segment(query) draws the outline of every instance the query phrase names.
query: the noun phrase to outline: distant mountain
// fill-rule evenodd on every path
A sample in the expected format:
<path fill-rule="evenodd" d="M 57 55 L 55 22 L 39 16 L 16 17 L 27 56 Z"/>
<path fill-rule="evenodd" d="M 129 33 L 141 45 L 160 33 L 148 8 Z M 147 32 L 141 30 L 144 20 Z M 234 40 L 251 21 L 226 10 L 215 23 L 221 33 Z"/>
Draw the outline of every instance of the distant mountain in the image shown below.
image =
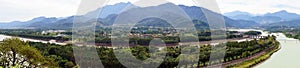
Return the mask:
<path fill-rule="evenodd" d="M 287 10 L 281 10 L 283 11 L 279 11 L 274 13 L 268 13 L 263 16 L 270 16 L 279 17 L 286 21 L 298 19 L 300 19 L 300 15 L 299 15 L 295 13 L 291 13 L 286 11 Z"/>
<path fill-rule="evenodd" d="M 23 22 L 17 21 L 6 23 L 0 23 L 1 29 L 33 29 L 29 26 L 33 25 L 37 25 L 38 27 L 43 26 L 44 23 L 51 23 L 56 21 L 57 20 L 59 19 L 53 17 L 51 18 L 42 17 L 38 17 L 36 18 L 35 18 L 31 20 Z"/>
<path fill-rule="evenodd" d="M 260 25 L 258 24 L 253 21 L 250 22 L 249 20 L 247 23 L 253 23 L 251 24 L 246 25 L 242 24 L 246 22 L 244 21 L 238 20 L 234 20 L 225 16 L 224 16 L 221 14 L 216 13 L 205 8 L 194 6 L 188 7 L 190 6 L 179 5 L 190 17 L 191 18 L 194 20 L 199 20 L 203 22 L 206 22 L 207 24 L 207 20 L 205 14 L 203 14 L 203 11 L 207 11 L 207 15 L 208 14 L 215 16 L 219 16 L 224 17 L 225 23 L 227 27 L 231 27 L 244 28 L 249 27 L 255 25 Z"/>
<path fill-rule="evenodd" d="M 247 12 L 238 11 L 234 11 L 232 12 L 224 13 L 224 15 L 232 19 L 237 20 L 248 20 L 252 17 L 254 16 L 252 15 L 251 14 Z"/>
<path fill-rule="evenodd" d="M 252 20 L 261 24 L 270 24 L 280 22 L 289 21 L 297 19 L 300 19 L 300 15 L 299 15 L 295 13 L 291 13 L 286 11 L 287 10 L 283 10 L 281 11 L 280 11 L 272 13 L 268 13 L 261 16 L 258 16 L 250 18 L 250 20 Z"/>
<path fill-rule="evenodd" d="M 249 20 L 254 21 L 260 24 L 268 24 L 280 22 L 293 20 L 298 19 L 300 19 L 300 15 L 299 15 L 295 13 L 291 13 L 285 10 L 281 10 L 283 11 L 273 12 L 275 13 L 269 13 L 262 15 L 257 16 L 253 16 L 249 13 L 245 12 L 237 11 L 226 13 L 224 15 L 236 20 Z"/>
<path fill-rule="evenodd" d="M 219 16 L 224 17 L 225 23 L 227 27 L 235 27 L 235 26 L 232 26 L 236 24 L 234 23 L 238 23 L 238 22 L 222 15 L 214 12 L 207 9 L 195 6 L 189 6 L 179 5 L 179 7 L 183 9 L 186 13 L 192 20 L 196 20 L 201 21 L 206 23 L 208 22 L 206 17 L 204 13 L 202 12 L 204 11 L 208 12 L 206 13 L 212 16 L 221 17 Z M 238 27 L 237 25 L 236 28 L 237 27 Z"/>
<path fill-rule="evenodd" d="M 25 26 L 28 27 L 34 27 L 32 28 L 37 27 L 47 27 L 48 25 L 53 23 L 57 21 L 58 20 L 60 19 L 54 18 L 43 18 L 45 19 L 38 20 L 31 23 L 26 22 Z"/>
<path fill-rule="evenodd" d="M 36 29 L 71 29 L 71 28 L 73 24 L 72 23 L 75 16 L 70 16 L 72 17 L 69 17 L 61 19 L 50 19 L 37 22 L 33 24 L 28 25 L 25 27 L 28 27 Z"/>
<path fill-rule="evenodd" d="M 284 11 L 280 11 L 278 12 L 265 14 L 265 16 L 274 16 L 283 18 L 281 20 L 281 21 L 275 23 L 271 23 L 263 25 L 262 27 L 263 27 L 267 29 L 276 30 L 288 28 L 294 27 L 292 28 L 299 28 L 300 26 L 300 15 L 299 15 L 295 13 L 290 13 L 286 11 L 282 10 Z M 275 21 L 275 18 L 274 19 Z"/>
<path fill-rule="evenodd" d="M 300 19 L 298 19 L 296 20 L 286 21 L 280 22 L 269 24 L 263 25 L 266 27 L 277 27 L 281 26 L 290 27 L 300 27 Z"/>
<path fill-rule="evenodd" d="M 272 16 L 254 16 L 256 17 L 252 17 L 249 19 L 248 20 L 254 21 L 260 24 L 267 24 L 279 22 L 283 21 L 284 20 L 280 17 Z"/>
<path fill-rule="evenodd" d="M 138 8 L 138 6 L 136 6 L 130 3 L 131 2 L 125 3 L 121 2 L 123 3 L 119 3 L 112 5 L 108 5 L 102 8 L 96 9 L 98 10 L 92 11 L 90 12 L 85 15 L 86 17 L 93 16 L 97 14 L 99 14 L 99 16 L 97 17 L 101 18 L 105 18 L 110 15 L 113 14 L 118 14 L 122 12 L 124 10 L 126 10 L 126 8 Z"/>
<path fill-rule="evenodd" d="M 136 26 L 150 26 L 163 27 L 172 27 L 171 24 L 170 24 L 166 21 L 159 18 L 146 18 L 148 19 L 144 19 L 136 24 Z"/>
<path fill-rule="evenodd" d="M 241 23 L 236 24 L 237 26 L 244 27 L 249 27 L 247 28 L 251 27 L 249 28 L 253 27 L 257 27 L 261 26 L 261 24 L 254 22 L 256 21 L 246 20 L 236 20 L 240 22 Z"/>
<path fill-rule="evenodd" d="M 185 11 L 187 15 L 192 19 L 194 23 L 198 23 L 204 25 L 206 25 L 202 23 L 207 23 L 207 20 L 204 13 L 201 11 L 206 11 L 211 15 L 220 16 L 224 17 L 225 23 L 227 27 L 239 27 L 237 28 L 251 27 L 258 24 L 253 21 L 238 20 L 234 20 L 220 14 L 214 12 L 207 9 L 195 6 L 191 6 L 177 5 L 170 3 L 163 4 L 158 6 L 144 7 L 142 8 L 134 5 L 130 3 L 117 3 L 119 4 L 105 6 L 102 10 L 100 10 L 100 8 L 94 11 L 92 11 L 84 15 L 80 16 L 72 16 L 65 18 L 51 18 L 41 17 L 33 19 L 29 21 L 23 22 L 18 22 L 4 23 L 0 24 L 0 26 L 3 26 L 2 29 L 6 29 L 11 28 L 9 29 L 18 28 L 23 28 L 42 29 L 71 29 L 73 25 L 73 20 L 75 17 L 84 18 L 88 20 L 82 20 L 82 22 L 97 22 L 97 25 L 100 26 L 111 26 L 114 22 L 114 21 L 118 16 L 124 12 L 125 13 L 127 13 L 124 10 L 126 7 L 128 11 L 138 11 L 137 14 L 140 13 L 144 14 L 143 13 L 144 10 L 154 11 L 155 10 L 165 9 L 171 6 L 178 6 Z M 145 22 L 163 22 L 162 20 L 158 20 L 154 18 L 155 19 L 145 19 L 144 21 L 140 21 L 145 24 Z M 94 14 L 98 14 L 101 11 L 100 16 L 99 14 L 99 18 L 89 18 L 91 17 L 96 15 Z M 159 25 L 158 23 L 154 24 L 155 25 Z M 163 24 L 161 25 L 165 25 L 167 24 Z"/>
<path fill-rule="evenodd" d="M 14 21 L 12 22 L 8 22 L 0 23 L 0 28 L 3 29 L 11 29 L 18 28 L 18 26 L 22 26 L 22 24 L 23 22 L 18 21 Z"/>
<path fill-rule="evenodd" d="M 232 16 L 243 15 L 247 15 L 252 16 L 250 13 L 241 11 L 234 11 L 232 12 L 224 13 L 225 16 Z"/>

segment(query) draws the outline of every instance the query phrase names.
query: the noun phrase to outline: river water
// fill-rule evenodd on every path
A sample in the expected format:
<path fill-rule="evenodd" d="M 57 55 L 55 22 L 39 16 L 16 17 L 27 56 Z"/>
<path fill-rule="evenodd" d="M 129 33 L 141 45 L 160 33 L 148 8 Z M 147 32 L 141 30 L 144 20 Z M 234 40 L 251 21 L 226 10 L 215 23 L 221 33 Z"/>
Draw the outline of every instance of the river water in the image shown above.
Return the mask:
<path fill-rule="evenodd" d="M 272 55 L 269 59 L 262 63 L 256 66 L 255 68 L 300 68 L 300 45 L 299 40 L 294 39 L 290 38 L 287 38 L 284 34 L 280 33 L 274 33 L 271 35 L 275 35 L 277 36 L 277 40 L 279 41 L 281 45 L 281 49 L 277 52 Z"/>
<path fill-rule="evenodd" d="M 242 32 L 253 31 L 258 31 L 262 32 L 262 35 L 265 36 L 269 35 L 273 35 L 277 37 L 277 41 L 281 42 L 280 43 L 281 49 L 273 54 L 269 59 L 254 67 L 255 68 L 300 68 L 300 41 L 296 39 L 286 37 L 283 33 L 274 33 L 270 34 L 267 32 L 262 30 L 250 29 L 229 29 L 229 31 L 238 31 Z"/>
<path fill-rule="evenodd" d="M 24 41 L 38 42 L 44 43 L 48 43 L 62 45 L 66 45 L 68 43 L 61 43 L 54 41 L 56 40 L 48 41 L 40 40 L 32 39 L 24 38 L 16 37 L 19 38 Z M 12 36 L 2 35 L 0 35 L 0 41 L 1 41 L 8 38 L 14 38 Z"/>

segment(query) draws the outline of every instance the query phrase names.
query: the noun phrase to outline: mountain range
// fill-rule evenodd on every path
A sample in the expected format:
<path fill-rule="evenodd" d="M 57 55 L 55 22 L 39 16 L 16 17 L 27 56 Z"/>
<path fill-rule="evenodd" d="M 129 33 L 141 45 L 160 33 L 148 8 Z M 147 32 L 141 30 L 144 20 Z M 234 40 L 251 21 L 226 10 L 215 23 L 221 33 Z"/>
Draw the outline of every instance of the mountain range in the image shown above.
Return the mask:
<path fill-rule="evenodd" d="M 234 11 L 232 12 L 231 12 L 226 13 L 222 14 L 232 19 L 237 20 L 247 20 L 251 18 L 252 16 L 253 18 L 253 15 L 247 12 L 238 11 Z"/>
<path fill-rule="evenodd" d="M 60 18 L 50 17 L 52 18 L 41 17 L 35 18 L 31 20 L 22 22 L 18 21 L 11 22 L 5 23 L 0 23 L 0 28 L 3 29 L 71 29 L 73 24 L 73 21 L 75 17 L 80 18 L 87 18 L 92 17 L 101 12 L 98 16 L 98 18 L 90 18 L 90 20 L 86 20 L 82 22 L 97 22 L 97 25 L 106 26 L 110 26 L 114 24 L 114 22 L 119 15 L 127 12 L 122 10 L 126 9 L 127 11 L 136 10 L 134 11 L 139 11 L 139 13 L 143 13 L 144 9 L 151 10 L 155 10 L 164 9 L 164 7 L 173 6 L 177 6 L 183 10 L 193 21 L 196 26 L 197 24 L 197 27 L 208 27 L 207 25 L 207 20 L 205 14 L 202 12 L 205 11 L 211 15 L 224 17 L 225 23 L 227 27 L 242 28 L 246 28 L 264 25 L 272 23 L 281 23 L 285 21 L 289 21 L 294 20 L 299 21 L 296 19 L 300 18 L 300 15 L 294 13 L 290 13 L 286 11 L 281 11 L 258 16 L 250 14 L 251 13 L 237 11 L 229 13 L 225 13 L 224 16 L 222 15 L 201 7 L 195 6 L 176 5 L 171 3 L 167 3 L 156 6 L 144 7 L 139 7 L 134 5 L 130 3 L 117 3 L 119 4 L 109 5 L 90 12 L 84 15 L 76 16 L 71 16 L 64 18 Z M 141 21 L 142 25 L 150 26 L 152 25 L 148 25 L 149 23 L 154 22 L 160 22 L 154 24 L 156 25 L 160 25 L 159 23 L 166 23 L 165 21 L 153 18 L 151 19 L 146 19 Z M 144 21 L 146 20 L 151 20 L 149 21 Z M 161 25 L 166 25 L 167 24 L 163 24 Z M 130 6 L 129 8 L 127 7 Z M 198 23 L 201 22 L 203 23 Z M 201 24 L 203 25 L 198 25 Z"/>
<path fill-rule="evenodd" d="M 249 13 L 245 12 L 237 11 L 226 13 L 224 13 L 224 15 L 229 17 L 230 18 L 237 20 L 242 20 L 255 21 L 255 22 L 260 24 L 264 27 L 273 26 L 278 26 L 286 24 L 286 25 L 290 23 L 289 22 L 293 21 L 293 24 L 297 24 L 299 23 L 294 23 L 294 22 L 299 20 L 300 19 L 300 15 L 299 15 L 295 13 L 291 13 L 285 10 L 281 10 L 283 11 L 273 12 L 275 13 L 269 13 L 262 15 L 253 15 Z M 299 24 L 300 26 L 300 23 Z"/>

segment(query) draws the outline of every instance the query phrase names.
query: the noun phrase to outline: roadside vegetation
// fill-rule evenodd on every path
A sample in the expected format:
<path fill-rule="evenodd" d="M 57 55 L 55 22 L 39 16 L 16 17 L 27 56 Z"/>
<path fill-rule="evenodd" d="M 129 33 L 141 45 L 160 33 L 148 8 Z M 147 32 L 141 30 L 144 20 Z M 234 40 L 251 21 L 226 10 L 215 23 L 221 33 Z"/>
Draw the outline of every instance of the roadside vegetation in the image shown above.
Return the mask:
<path fill-rule="evenodd" d="M 273 46 L 263 51 L 262 54 L 257 56 L 258 57 L 253 57 L 253 59 L 251 59 L 243 60 L 242 63 L 238 63 L 233 65 L 227 66 L 227 68 L 247 68 L 252 67 L 256 65 L 261 63 L 262 62 L 263 62 L 271 57 L 273 53 L 278 52 L 276 51 L 280 50 L 279 42 L 272 42 L 273 44 Z M 270 44 L 270 41 L 269 42 Z"/>

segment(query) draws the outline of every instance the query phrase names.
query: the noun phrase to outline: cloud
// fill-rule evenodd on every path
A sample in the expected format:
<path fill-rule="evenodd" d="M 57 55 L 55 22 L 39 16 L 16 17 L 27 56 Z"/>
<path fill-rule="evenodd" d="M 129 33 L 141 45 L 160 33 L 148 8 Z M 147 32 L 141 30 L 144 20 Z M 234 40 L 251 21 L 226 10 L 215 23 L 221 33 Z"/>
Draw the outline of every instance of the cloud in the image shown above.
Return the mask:
<path fill-rule="evenodd" d="M 192 1 L 194 0 L 159 0 L 162 1 L 166 1 L 171 2 L 177 4 L 182 4 L 190 6 L 192 6 L 196 4 Z M 130 2 L 134 3 L 140 1 L 138 0 L 111 0 L 107 3 L 111 5 L 113 4 L 123 2 Z"/>
<path fill-rule="evenodd" d="M 1 8 L 0 15 L 0 22 L 5 22 L 16 21 L 26 21 L 32 19 L 36 17 L 42 16 L 51 17 L 64 17 L 74 15 L 76 15 L 78 7 L 79 7 L 81 0 L 0 0 L 0 10 Z M 139 0 L 109 0 L 108 4 L 113 4 L 123 2 L 135 2 Z M 174 0 L 172 0 L 174 3 L 179 4 L 194 5 L 191 3 L 193 3 L 192 1 Z"/>
<path fill-rule="evenodd" d="M 0 15 L 0 22 L 5 22 L 18 20 L 23 21 L 29 20 L 33 18 L 41 16 L 52 17 L 64 17 L 74 15 L 77 13 L 77 10 L 81 1 L 82 0 L 0 0 L 0 10 L 1 8 Z M 300 14 L 300 0 L 217 0 L 219 6 L 222 13 L 234 11 L 238 10 L 241 11 L 249 12 L 253 14 L 262 14 L 270 12 L 274 12 L 282 10 L 287 10 L 287 11 L 296 13 Z M 196 4 L 191 0 L 167 0 L 176 4 L 183 4 L 188 6 L 192 6 Z M 135 2 L 139 0 L 109 0 L 109 4 L 113 4 L 121 2 Z"/>
<path fill-rule="evenodd" d="M 29 20 L 36 17 L 40 16 L 53 17 L 63 17 L 73 15 L 75 15 L 80 2 L 80 0 L 0 0 L 0 10 L 1 8 L 0 15 L 0 21 L 3 22 L 13 21 L 18 20 L 22 21 Z"/>
<path fill-rule="evenodd" d="M 294 9 L 298 9 L 300 8 L 288 5 L 283 4 L 279 4 L 279 5 L 272 6 L 275 8 L 283 8 L 281 9 L 289 8 Z"/>

